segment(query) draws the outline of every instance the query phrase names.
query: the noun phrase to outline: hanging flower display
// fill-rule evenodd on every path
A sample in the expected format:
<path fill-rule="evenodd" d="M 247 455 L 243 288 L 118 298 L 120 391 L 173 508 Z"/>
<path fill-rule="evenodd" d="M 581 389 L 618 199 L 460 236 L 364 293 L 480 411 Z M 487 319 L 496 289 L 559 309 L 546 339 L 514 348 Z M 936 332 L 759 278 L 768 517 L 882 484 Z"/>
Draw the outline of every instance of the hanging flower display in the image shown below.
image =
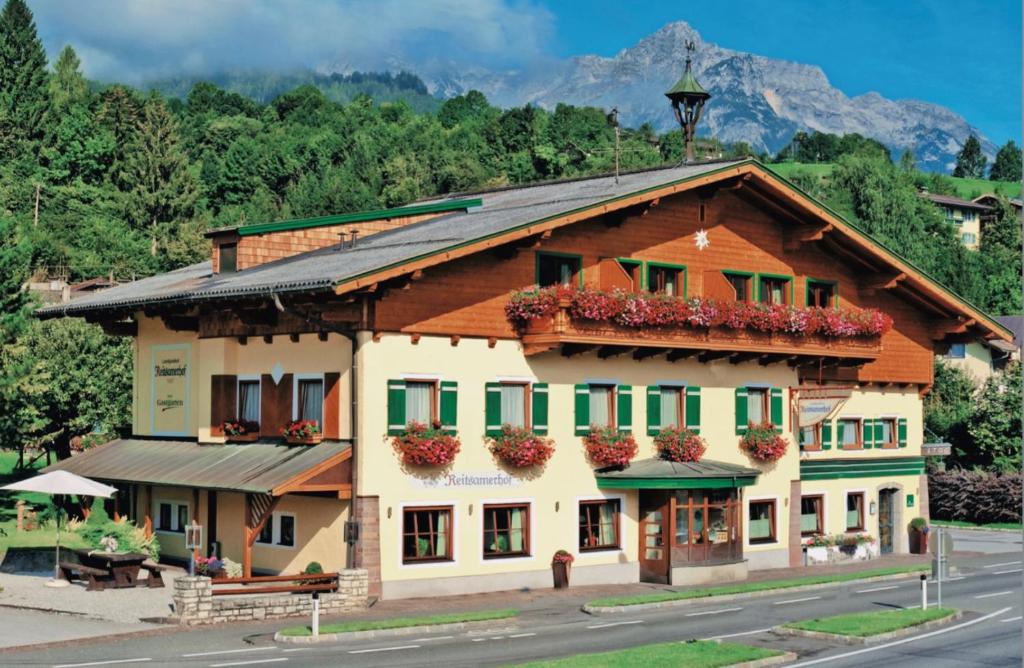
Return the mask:
<path fill-rule="evenodd" d="M 750 424 L 740 442 L 741 449 L 754 459 L 764 462 L 773 462 L 779 460 L 785 453 L 787 449 L 787 442 L 781 435 L 777 433 L 773 424 L 768 423 Z"/>
<path fill-rule="evenodd" d="M 554 451 L 553 440 L 536 434 L 532 430 L 505 424 L 498 435 L 489 438 L 488 448 L 495 457 L 507 465 L 517 468 L 524 468 L 543 465 L 549 460 Z"/>
<path fill-rule="evenodd" d="M 632 435 L 621 433 L 616 428 L 592 426 L 590 431 L 583 439 L 588 458 L 594 463 L 602 467 L 613 466 L 625 466 L 635 457 L 638 451 L 638 446 Z"/>
<path fill-rule="evenodd" d="M 413 421 L 408 424 L 404 433 L 395 436 L 392 441 L 393 446 L 402 458 L 403 464 L 411 466 L 447 466 L 453 462 L 461 447 L 460 440 L 455 436 L 443 430 L 440 423 L 436 421 L 430 426 L 422 423 Z"/>
<path fill-rule="evenodd" d="M 675 462 L 698 462 L 705 452 L 707 447 L 706 443 L 702 437 L 689 429 L 677 427 L 665 427 L 653 439 L 662 459 Z"/>

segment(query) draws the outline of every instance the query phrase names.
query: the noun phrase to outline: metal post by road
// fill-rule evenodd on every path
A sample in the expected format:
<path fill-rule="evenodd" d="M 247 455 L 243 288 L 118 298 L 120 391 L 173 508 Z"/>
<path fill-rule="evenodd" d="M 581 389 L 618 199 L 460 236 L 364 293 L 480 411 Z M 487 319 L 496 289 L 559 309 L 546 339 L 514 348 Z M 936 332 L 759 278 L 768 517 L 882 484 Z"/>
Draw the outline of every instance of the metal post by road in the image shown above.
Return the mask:
<path fill-rule="evenodd" d="M 944 563 L 944 547 L 943 534 L 944 530 L 942 527 L 938 527 L 937 564 L 938 562 L 937 585 L 937 603 L 938 607 L 942 608 L 942 583 Z"/>
<path fill-rule="evenodd" d="M 312 597 L 312 615 L 311 630 L 313 638 L 319 636 L 319 625 L 320 609 L 319 592 L 313 592 Z"/>
<path fill-rule="evenodd" d="M 920 578 L 921 588 L 921 609 L 926 611 L 927 607 L 927 574 L 921 574 Z"/>

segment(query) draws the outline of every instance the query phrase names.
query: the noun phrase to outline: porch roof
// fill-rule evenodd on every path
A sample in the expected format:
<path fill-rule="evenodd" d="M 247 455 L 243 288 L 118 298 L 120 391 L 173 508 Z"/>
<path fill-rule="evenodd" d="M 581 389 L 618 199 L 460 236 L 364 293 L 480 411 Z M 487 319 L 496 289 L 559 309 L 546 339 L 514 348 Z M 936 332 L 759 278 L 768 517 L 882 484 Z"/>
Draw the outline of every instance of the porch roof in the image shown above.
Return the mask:
<path fill-rule="evenodd" d="M 175 441 L 148 439 L 118 439 L 47 467 L 46 471 L 65 470 L 87 477 L 106 481 L 129 482 L 279 495 L 295 487 L 295 483 L 318 473 L 335 461 L 339 464 L 351 455 L 351 444 L 346 441 L 326 441 L 315 446 L 288 446 L 279 443 L 259 442 L 244 444 L 201 444 L 191 441 Z"/>
<path fill-rule="evenodd" d="M 753 485 L 760 471 L 738 465 L 708 460 L 689 463 L 673 462 L 661 459 L 654 458 L 635 461 L 623 469 L 599 469 L 596 475 L 598 487 L 602 489 L 698 489 L 743 487 Z"/>

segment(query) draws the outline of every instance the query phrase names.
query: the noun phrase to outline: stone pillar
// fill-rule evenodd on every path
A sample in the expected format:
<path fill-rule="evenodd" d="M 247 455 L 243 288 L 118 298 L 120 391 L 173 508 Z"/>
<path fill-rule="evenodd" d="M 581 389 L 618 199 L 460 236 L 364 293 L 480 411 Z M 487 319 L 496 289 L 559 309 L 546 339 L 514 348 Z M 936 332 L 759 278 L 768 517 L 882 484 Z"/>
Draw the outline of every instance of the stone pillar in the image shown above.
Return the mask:
<path fill-rule="evenodd" d="M 369 596 L 381 597 L 380 514 L 379 497 L 373 496 L 360 496 L 357 501 L 357 520 L 359 524 L 359 539 L 355 546 L 355 565 L 367 573 Z"/>
<path fill-rule="evenodd" d="M 340 571 L 338 578 L 338 588 L 337 592 L 344 600 L 346 607 L 362 607 L 367 605 L 369 593 L 369 572 L 365 569 L 348 569 Z"/>
<path fill-rule="evenodd" d="M 789 506 L 789 535 L 788 539 L 789 555 L 789 566 L 794 567 L 803 566 L 801 526 L 801 505 L 802 485 L 800 480 L 793 480 L 790 485 Z"/>
<path fill-rule="evenodd" d="M 211 617 L 213 605 L 212 582 L 210 578 L 201 576 L 182 576 L 175 580 L 173 593 L 174 611 L 179 620 L 180 624 L 187 625 L 202 624 Z"/>

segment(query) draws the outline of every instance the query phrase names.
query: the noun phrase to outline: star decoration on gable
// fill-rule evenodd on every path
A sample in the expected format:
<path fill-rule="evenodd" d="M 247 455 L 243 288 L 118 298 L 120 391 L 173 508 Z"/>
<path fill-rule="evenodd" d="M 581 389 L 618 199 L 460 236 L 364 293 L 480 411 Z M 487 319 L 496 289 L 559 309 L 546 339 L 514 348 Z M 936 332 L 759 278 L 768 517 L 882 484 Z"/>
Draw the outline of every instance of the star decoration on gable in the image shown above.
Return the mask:
<path fill-rule="evenodd" d="M 703 251 L 705 249 L 710 245 L 710 241 L 708 237 L 708 233 L 704 228 L 695 233 L 694 238 L 695 244 L 699 250 Z"/>

